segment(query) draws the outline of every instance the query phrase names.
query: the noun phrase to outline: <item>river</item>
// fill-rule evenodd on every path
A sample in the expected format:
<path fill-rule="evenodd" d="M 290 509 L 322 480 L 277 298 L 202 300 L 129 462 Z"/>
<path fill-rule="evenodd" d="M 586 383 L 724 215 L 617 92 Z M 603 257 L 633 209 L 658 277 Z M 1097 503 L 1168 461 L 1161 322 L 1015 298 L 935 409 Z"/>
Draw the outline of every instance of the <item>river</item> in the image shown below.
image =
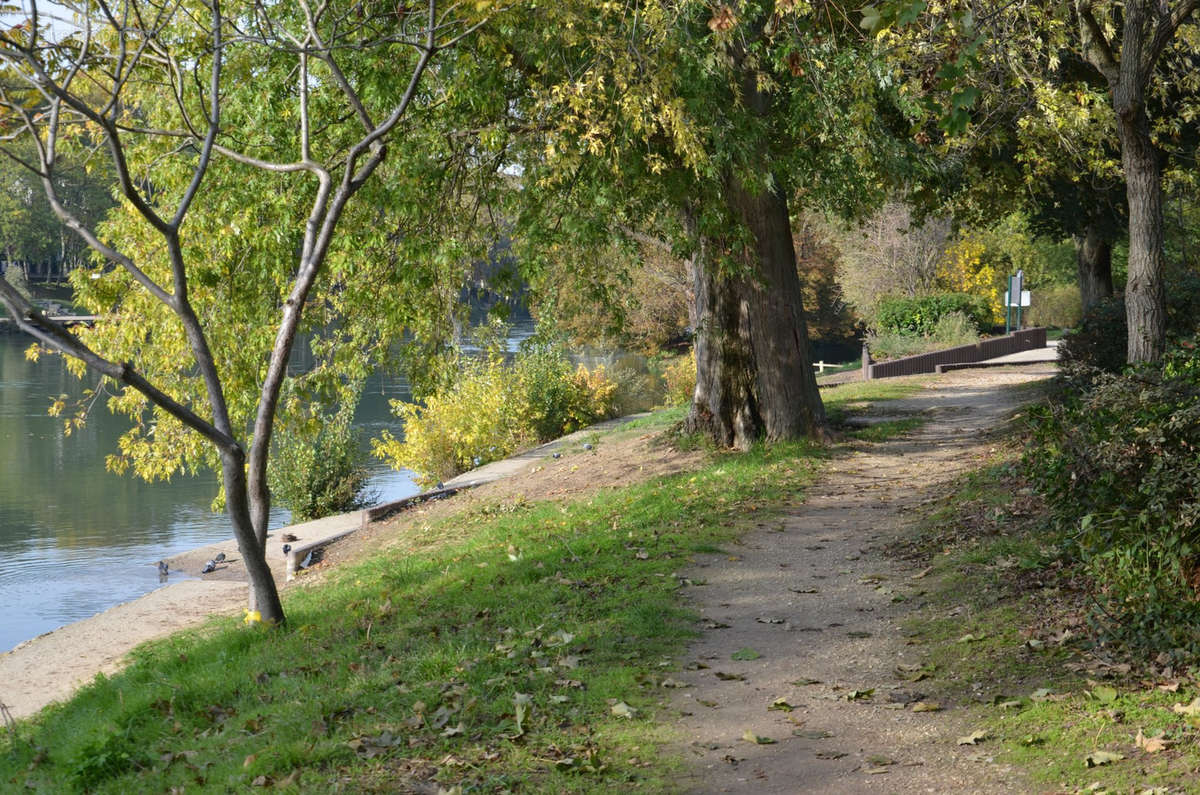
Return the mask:
<path fill-rule="evenodd" d="M 159 588 L 156 561 L 180 552 L 233 537 L 227 517 L 209 510 L 216 488 L 215 476 L 173 478 L 170 482 L 146 483 L 131 476 L 117 476 L 106 471 L 103 461 L 128 423 L 97 405 L 85 426 L 67 436 L 62 419 L 47 416 L 49 401 L 61 394 L 77 396 L 86 385 L 67 373 L 60 357 L 44 357 L 36 364 L 23 357 L 30 339 L 18 334 L 0 333 L 0 652 L 47 631 L 94 614 Z M 410 395 L 404 378 L 376 375 L 369 380 L 354 423 L 372 436 L 385 427 L 397 430 L 387 402 Z M 382 502 L 418 493 L 409 471 L 394 471 L 372 458 L 369 490 Z M 289 524 L 289 512 L 276 508 L 271 514 L 272 529 Z M 531 327 L 514 331 L 514 341 L 531 333 Z"/>

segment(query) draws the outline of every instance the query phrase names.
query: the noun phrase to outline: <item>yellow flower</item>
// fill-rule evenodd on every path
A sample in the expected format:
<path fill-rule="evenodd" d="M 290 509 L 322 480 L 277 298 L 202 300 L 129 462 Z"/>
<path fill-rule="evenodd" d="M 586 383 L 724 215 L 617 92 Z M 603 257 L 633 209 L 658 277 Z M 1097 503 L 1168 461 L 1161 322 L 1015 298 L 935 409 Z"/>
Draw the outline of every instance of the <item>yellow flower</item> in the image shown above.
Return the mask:
<path fill-rule="evenodd" d="M 260 611 L 256 610 L 252 611 L 248 609 L 243 609 L 244 615 L 243 621 L 247 625 L 252 625 L 262 622 L 262 617 Z"/>

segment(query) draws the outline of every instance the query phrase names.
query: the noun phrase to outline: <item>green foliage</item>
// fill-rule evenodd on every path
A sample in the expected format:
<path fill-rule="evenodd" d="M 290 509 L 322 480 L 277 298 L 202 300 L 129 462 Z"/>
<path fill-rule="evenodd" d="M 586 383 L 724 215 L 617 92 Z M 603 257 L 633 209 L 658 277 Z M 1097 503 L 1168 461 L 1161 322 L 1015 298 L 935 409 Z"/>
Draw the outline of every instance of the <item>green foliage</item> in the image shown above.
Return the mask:
<path fill-rule="evenodd" d="M 110 732 L 102 739 L 96 740 L 82 747 L 74 758 L 68 774 L 71 780 L 81 791 L 90 791 L 109 780 L 121 776 L 129 771 L 142 766 L 146 760 L 143 754 L 139 754 L 130 739 L 128 733 L 114 733 Z"/>
<path fill-rule="evenodd" d="M 299 522 L 359 509 L 371 500 L 363 493 L 368 477 L 366 454 L 352 426 L 353 402 L 331 415 L 317 415 L 295 427 L 277 429 L 277 443 L 270 462 L 271 489 L 280 502 L 291 511 L 293 521 Z"/>
<path fill-rule="evenodd" d="M 1081 393 L 1067 391 L 1033 414 L 1034 438 L 1025 460 L 1030 475 L 1047 499 L 1053 519 L 1061 531 L 1074 533 L 1078 552 L 1087 564 L 1095 583 L 1098 627 L 1109 639 L 1135 648 L 1162 651 L 1182 650 L 1190 656 L 1200 655 L 1200 605 L 1195 588 L 1200 570 L 1200 437 L 1200 363 L 1194 341 L 1171 350 L 1160 369 L 1143 368 L 1123 375 L 1098 374 Z"/>
<path fill-rule="evenodd" d="M 1116 374 L 1125 368 L 1127 356 L 1127 329 L 1126 310 L 1123 295 L 1119 294 L 1097 302 L 1085 313 L 1076 330 L 1064 336 L 1060 348 L 1060 359 L 1082 377 L 1086 377 L 1087 371 L 1094 369 Z M 1174 276 L 1166 282 L 1167 315 L 1166 334 L 1169 343 L 1188 338 L 1200 330 L 1200 273 L 1186 272 Z"/>
<path fill-rule="evenodd" d="M 985 297 L 963 293 L 940 293 L 916 297 L 891 297 L 880 301 L 875 314 L 874 326 L 877 331 L 916 336 L 927 336 L 933 334 L 943 316 L 957 311 L 968 318 L 977 331 L 991 324 L 991 312 Z"/>
<path fill-rule="evenodd" d="M 426 398 L 423 405 L 393 401 L 393 409 L 405 424 L 403 441 L 386 432 L 372 443 L 376 456 L 389 460 L 395 468 L 408 467 L 419 473 L 417 481 L 427 485 L 488 462 L 506 457 L 523 446 L 555 438 L 613 415 L 617 385 L 600 365 L 590 370 L 581 365 L 574 370 L 562 350 L 540 345 L 523 350 L 510 365 L 497 355 L 482 359 L 461 358 L 459 374 Z"/>
<path fill-rule="evenodd" d="M 929 334 L 920 335 L 904 332 L 870 332 L 867 336 L 867 345 L 873 357 L 877 359 L 887 359 L 919 354 L 958 346 L 974 344 L 980 339 L 973 319 L 958 311 L 952 311 L 940 317 Z"/>
<path fill-rule="evenodd" d="M 1080 322 L 1082 314 L 1080 291 L 1078 285 L 1060 284 L 1032 290 L 1031 306 L 1024 311 L 1028 324 L 1035 326 L 1066 328 L 1073 328 Z"/>

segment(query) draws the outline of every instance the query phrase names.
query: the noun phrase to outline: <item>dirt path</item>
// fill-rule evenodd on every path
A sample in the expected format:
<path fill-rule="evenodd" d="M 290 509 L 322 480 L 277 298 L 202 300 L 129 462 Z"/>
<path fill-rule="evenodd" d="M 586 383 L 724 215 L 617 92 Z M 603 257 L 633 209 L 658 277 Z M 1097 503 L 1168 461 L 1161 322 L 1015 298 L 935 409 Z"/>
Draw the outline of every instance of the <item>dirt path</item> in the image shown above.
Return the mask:
<path fill-rule="evenodd" d="M 929 412 L 935 420 L 902 439 L 879 444 L 861 444 L 832 462 L 803 505 L 772 529 L 754 530 L 724 555 L 701 558 L 689 575 L 701 585 L 690 590 L 691 603 L 705 619 L 706 632 L 690 650 L 690 669 L 678 677 L 692 686 L 676 692 L 691 770 L 687 785 L 692 792 L 819 793 L 1023 792 L 1018 774 L 994 764 L 982 748 L 956 745 L 956 739 L 972 731 L 952 704 L 937 712 L 912 712 L 922 687 L 898 677 L 897 666 L 922 664 L 921 646 L 906 645 L 900 622 L 920 604 L 921 580 L 905 562 L 886 559 L 883 550 L 915 517 L 914 510 L 988 453 L 987 434 L 1017 409 L 1023 394 L 1007 387 L 1053 374 L 1052 364 L 1012 370 L 966 371 L 946 376 L 917 397 L 886 403 L 887 412 Z M 780 697 L 793 709 L 770 709 Z M 776 742 L 756 745 L 747 734 Z"/>

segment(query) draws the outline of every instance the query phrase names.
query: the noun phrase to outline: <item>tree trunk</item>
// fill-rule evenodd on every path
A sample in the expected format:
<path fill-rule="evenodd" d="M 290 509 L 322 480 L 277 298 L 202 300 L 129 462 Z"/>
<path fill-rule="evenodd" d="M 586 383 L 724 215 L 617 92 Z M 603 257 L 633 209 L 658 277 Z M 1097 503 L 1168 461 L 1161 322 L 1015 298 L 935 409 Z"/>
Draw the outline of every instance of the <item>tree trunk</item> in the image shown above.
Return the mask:
<path fill-rule="evenodd" d="M 1089 223 L 1084 234 L 1074 236 L 1078 279 L 1081 296 L 1082 307 L 1085 312 L 1096 302 L 1113 294 L 1113 287 L 1111 267 L 1112 242 L 1099 223 Z"/>
<path fill-rule="evenodd" d="M 267 623 L 279 625 L 284 622 L 285 616 L 272 573 L 262 552 L 263 546 L 258 539 L 252 519 L 248 497 L 244 455 L 239 451 L 221 451 L 223 481 L 225 487 L 227 511 L 232 523 L 240 554 L 247 569 L 249 589 L 249 608 L 259 612 L 262 620 Z"/>
<path fill-rule="evenodd" d="M 726 182 L 726 201 L 734 215 L 742 221 L 753 235 L 754 275 L 747 280 L 746 291 L 757 384 L 757 396 L 765 436 L 768 441 L 818 436 L 825 423 L 825 416 L 812 365 L 791 227 L 786 197 L 779 185 L 756 194 L 735 178 Z"/>
<path fill-rule="evenodd" d="M 722 275 L 714 258 L 714 249 L 719 250 L 720 244 L 699 235 L 698 249 L 692 260 L 690 269 L 694 279 L 696 385 L 691 408 L 684 429 L 710 437 L 720 446 L 746 450 L 760 434 L 761 420 L 754 392 L 754 356 L 750 338 L 749 307 L 743 298 L 744 284 L 742 279 Z"/>
<path fill-rule="evenodd" d="M 1128 274 L 1125 297 L 1128 332 L 1127 362 L 1132 363 L 1157 361 L 1165 349 L 1166 300 L 1163 279 L 1163 206 L 1161 154 L 1151 140 L 1149 123 L 1140 89 L 1120 85 L 1113 93 L 1126 184 L 1129 213 L 1129 243 Z"/>

